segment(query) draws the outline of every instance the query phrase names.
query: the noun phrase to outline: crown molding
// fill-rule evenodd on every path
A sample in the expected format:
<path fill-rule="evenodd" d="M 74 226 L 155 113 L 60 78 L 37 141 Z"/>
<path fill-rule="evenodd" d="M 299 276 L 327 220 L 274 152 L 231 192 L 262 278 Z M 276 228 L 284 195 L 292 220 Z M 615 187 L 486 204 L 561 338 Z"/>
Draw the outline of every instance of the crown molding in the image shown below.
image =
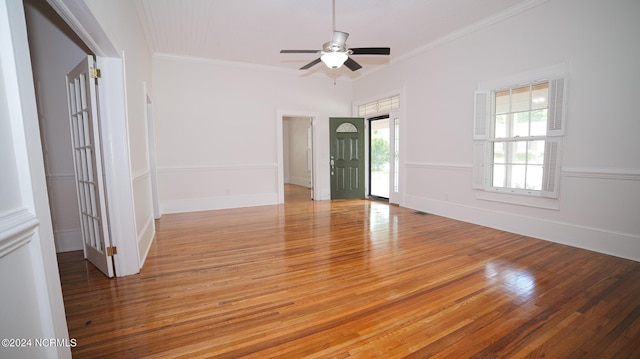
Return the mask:
<path fill-rule="evenodd" d="M 391 60 L 389 64 L 380 68 L 373 69 L 362 75 L 362 78 L 383 70 L 393 65 L 414 57 L 449 43 L 483 29 L 522 13 L 549 1 L 550 0 L 528 0 L 479 21 L 470 25 L 450 33 L 416 49 Z"/>
<path fill-rule="evenodd" d="M 151 56 L 155 59 L 163 59 L 175 61 L 180 61 L 231 67 L 247 70 L 266 71 L 271 72 L 282 73 L 301 78 L 304 77 L 309 77 L 323 79 L 327 79 L 326 74 L 319 72 L 310 74 L 308 73 L 301 74 L 299 70 L 294 70 L 276 66 L 251 63 L 217 59 L 193 56 L 189 56 L 166 53 L 162 53 L 156 52 Z M 336 82 L 350 82 L 354 79 L 346 78 L 342 77 L 336 77 Z"/>

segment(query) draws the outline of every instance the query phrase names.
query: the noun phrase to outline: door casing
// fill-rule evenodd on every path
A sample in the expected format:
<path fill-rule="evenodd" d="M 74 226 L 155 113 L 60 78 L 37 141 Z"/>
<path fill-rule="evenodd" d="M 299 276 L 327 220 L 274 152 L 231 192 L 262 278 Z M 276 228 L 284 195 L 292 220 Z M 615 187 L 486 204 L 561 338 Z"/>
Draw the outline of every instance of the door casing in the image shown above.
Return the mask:
<path fill-rule="evenodd" d="M 100 118 L 108 118 L 110 121 L 102 121 L 101 135 L 104 143 L 110 143 L 103 150 L 105 182 L 109 207 L 109 219 L 113 246 L 117 246 L 117 253 L 114 257 L 116 276 L 125 276 L 138 273 L 142 265 L 138 252 L 137 234 L 133 198 L 132 180 L 130 164 L 129 141 L 124 69 L 125 65 L 122 51 L 114 43 L 97 21 L 85 2 L 72 0 L 46 0 L 49 4 L 96 56 L 96 63 L 101 72 L 99 83 L 98 100 L 101 105 L 98 110 Z"/>
<path fill-rule="evenodd" d="M 283 122 L 286 117 L 290 117 L 309 118 L 311 123 L 311 160 L 312 166 L 311 170 L 312 194 L 312 199 L 329 199 L 322 195 L 323 188 L 318 169 L 322 164 L 318 161 L 317 154 L 318 133 L 317 126 L 318 113 L 310 112 L 287 110 L 278 110 L 276 116 L 277 152 L 278 159 L 277 166 L 278 203 L 284 203 L 284 154 L 283 145 L 284 141 L 283 136 Z"/>
<path fill-rule="evenodd" d="M 367 138 L 367 171 L 367 193 L 370 198 L 383 199 L 388 200 L 393 186 L 393 179 L 392 156 L 391 151 L 392 153 L 393 142 L 391 138 L 393 129 L 392 122 L 387 114 L 380 116 L 372 117 L 366 119 L 368 137 Z M 380 196 L 380 193 L 373 193 L 373 158 L 372 159 L 373 152 L 373 135 L 374 121 L 383 121 L 388 120 L 389 138 L 389 176 L 388 183 L 389 185 L 387 197 L 383 196 Z M 384 128 L 383 126 L 378 128 Z"/>

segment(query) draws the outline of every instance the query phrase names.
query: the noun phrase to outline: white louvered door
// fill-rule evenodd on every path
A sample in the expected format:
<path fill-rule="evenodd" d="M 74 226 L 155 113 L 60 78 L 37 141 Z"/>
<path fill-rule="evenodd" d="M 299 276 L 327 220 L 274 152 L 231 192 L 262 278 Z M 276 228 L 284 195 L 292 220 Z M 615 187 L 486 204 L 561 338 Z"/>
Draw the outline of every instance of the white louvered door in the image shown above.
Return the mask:
<path fill-rule="evenodd" d="M 90 76 L 90 71 L 94 67 L 93 58 L 88 56 L 66 76 L 68 102 L 76 185 L 79 208 L 84 251 L 84 257 L 110 278 L 114 276 L 114 268 L 110 250 L 110 244 L 109 227 L 107 217 L 100 139 L 100 129 L 97 112 L 96 79 Z"/>

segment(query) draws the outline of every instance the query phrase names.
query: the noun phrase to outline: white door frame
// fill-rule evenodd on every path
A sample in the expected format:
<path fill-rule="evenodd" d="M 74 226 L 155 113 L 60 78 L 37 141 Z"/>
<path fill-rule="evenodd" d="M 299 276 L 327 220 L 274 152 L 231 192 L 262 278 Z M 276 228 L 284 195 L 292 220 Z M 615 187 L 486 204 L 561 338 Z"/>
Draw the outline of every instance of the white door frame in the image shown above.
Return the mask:
<path fill-rule="evenodd" d="M 357 106 L 381 99 L 397 95 L 400 95 L 400 104 L 399 108 L 390 111 L 367 115 L 367 118 L 388 114 L 391 122 L 389 127 L 393 127 L 392 118 L 399 118 L 399 136 L 400 140 L 399 145 L 399 154 L 398 158 L 399 166 L 398 170 L 399 176 L 398 182 L 399 192 L 394 193 L 391 189 L 389 202 L 400 206 L 404 206 L 405 200 L 405 179 L 404 173 L 405 167 L 404 163 L 406 143 L 404 140 L 406 136 L 407 121 L 404 115 L 406 106 L 407 98 L 405 88 L 396 89 L 367 98 L 359 100 L 353 102 L 352 107 L 352 116 L 358 116 Z M 365 121 L 365 135 L 368 136 L 368 125 L 368 121 Z M 366 136 L 365 141 L 368 146 L 370 139 Z M 368 190 L 369 181 L 366 181 L 366 190 L 368 194 Z M 369 161 L 368 157 L 366 157 L 366 161 L 365 165 L 368 166 Z M 370 170 L 366 167 L 366 174 Z M 364 151 L 367 156 L 369 151 Z"/>
<path fill-rule="evenodd" d="M 130 164 L 128 124 L 125 89 L 125 71 L 124 54 L 109 38 L 85 2 L 73 0 L 46 0 L 96 56 L 96 64 L 101 70 L 101 77 L 98 82 L 99 117 L 109 121 L 101 121 L 101 131 L 103 143 L 110 144 L 103 147 L 105 182 L 109 219 L 113 245 L 117 247 L 117 253 L 114 257 L 116 276 L 125 276 L 138 273 L 140 268 L 133 199 L 133 187 Z"/>
<path fill-rule="evenodd" d="M 313 199 L 321 199 L 321 190 L 318 179 L 318 162 L 316 157 L 317 155 L 317 132 L 316 128 L 319 115 L 313 112 L 297 111 L 288 111 L 278 110 L 276 118 L 277 145 L 278 163 L 278 203 L 284 203 L 284 152 L 283 148 L 284 144 L 283 133 L 283 122 L 285 117 L 302 117 L 311 119 L 312 135 L 312 161 L 313 165 L 312 170 L 311 179 L 313 190 Z"/>
<path fill-rule="evenodd" d="M 402 118 L 399 110 L 392 110 L 389 114 L 390 146 L 390 174 L 389 203 L 396 204 L 403 204 L 402 195 L 404 189 L 401 180 L 402 174 L 400 161 L 403 153 L 401 148 L 402 144 L 402 140 L 397 144 L 398 139 L 395 132 L 395 119 L 399 119 L 399 132 L 401 132 L 403 127 L 402 124 Z M 395 149 L 396 145 L 399 147 L 399 154 L 396 159 Z M 395 171 L 398 170 L 398 179 L 396 184 L 395 177 Z M 398 185 L 399 192 L 394 192 L 394 185 Z M 403 137 L 398 134 L 400 141 Z M 398 168 L 396 168 L 396 160 L 397 158 Z"/>
<path fill-rule="evenodd" d="M 3 133 L 2 139 L 11 141 L 2 143 L 14 153 L 3 152 L 0 156 L 13 156 L 12 160 L 2 159 L 3 170 L 17 170 L 0 180 L 5 190 L 19 191 L 12 201 L 4 203 L 0 217 L 0 261 L 3 265 L 14 258 L 20 259 L 19 263 L 11 262 L 11 271 L 0 274 L 3 283 L 18 283 L 22 287 L 20 293 L 25 293 L 24 288 L 30 289 L 32 297 L 9 299 L 10 295 L 0 296 L 0 305 L 8 305 L 6 323 L 19 323 L 18 329 L 1 326 L 1 336 L 9 338 L 19 332 L 25 338 L 54 338 L 62 340 L 69 338 L 56 256 L 47 189 L 34 86 L 24 10 L 22 1 L 0 1 L 0 98 L 0 112 L 4 112 L 1 120 L 5 126 L 9 124 L 11 133 Z M 19 348 L 15 351 L 8 350 L 7 355 L 39 356 L 50 358 L 71 358 L 70 348 L 62 345 L 36 348 Z M 10 305 L 21 300 L 25 304 L 16 309 Z"/>
<path fill-rule="evenodd" d="M 146 99 L 146 105 L 144 109 L 147 127 L 147 140 L 149 169 L 150 173 L 151 191 L 154 219 L 158 219 L 161 218 L 161 213 L 159 205 L 157 177 L 155 142 L 153 114 L 153 103 L 150 95 L 148 91 L 146 82 L 143 83 L 145 99 Z"/>

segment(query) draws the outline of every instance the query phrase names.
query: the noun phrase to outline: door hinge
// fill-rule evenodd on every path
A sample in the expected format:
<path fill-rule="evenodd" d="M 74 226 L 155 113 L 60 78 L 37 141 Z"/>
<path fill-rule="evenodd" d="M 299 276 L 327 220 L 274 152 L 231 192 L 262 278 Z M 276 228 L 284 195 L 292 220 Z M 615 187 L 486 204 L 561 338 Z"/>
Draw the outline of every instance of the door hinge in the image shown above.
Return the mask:
<path fill-rule="evenodd" d="M 93 67 L 90 67 L 89 69 L 90 73 L 90 77 L 92 78 L 96 78 L 96 79 L 101 77 L 101 70 L 97 68 Z"/>
<path fill-rule="evenodd" d="M 116 254 L 117 254 L 117 247 L 113 246 L 109 246 L 111 247 L 106 247 L 106 250 L 107 256 L 112 256 Z"/>

